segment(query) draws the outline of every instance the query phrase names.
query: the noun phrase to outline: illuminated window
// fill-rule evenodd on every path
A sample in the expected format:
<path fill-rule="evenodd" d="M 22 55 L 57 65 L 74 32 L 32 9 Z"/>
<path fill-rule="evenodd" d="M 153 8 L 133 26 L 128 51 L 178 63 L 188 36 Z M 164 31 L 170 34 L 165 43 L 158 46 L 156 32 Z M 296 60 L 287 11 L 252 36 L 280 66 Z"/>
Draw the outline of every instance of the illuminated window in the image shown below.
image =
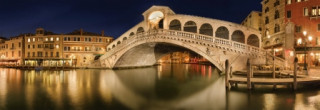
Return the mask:
<path fill-rule="evenodd" d="M 34 41 L 32 42 L 35 42 L 35 38 L 31 39 Z"/>
<path fill-rule="evenodd" d="M 29 37 L 27 41 L 30 42 L 30 38 Z"/>
<path fill-rule="evenodd" d="M 287 0 L 287 4 L 291 4 L 292 2 L 292 0 Z"/>
<path fill-rule="evenodd" d="M 59 49 L 59 45 L 57 43 L 56 48 Z"/>
<path fill-rule="evenodd" d="M 53 41 L 55 39 L 52 37 L 51 36 L 50 41 Z"/>
<path fill-rule="evenodd" d="M 308 8 L 304 8 L 303 11 L 304 9 L 304 16 L 308 16 L 309 15 L 308 12 Z"/>
<path fill-rule="evenodd" d="M 296 0 L 296 2 L 301 2 L 301 0 Z"/>
<path fill-rule="evenodd" d="M 48 41 L 48 38 L 45 38 L 45 41 Z"/>
<path fill-rule="evenodd" d="M 59 37 L 58 38 L 57 36 L 56 41 L 59 41 Z"/>
<path fill-rule="evenodd" d="M 316 16 L 317 14 L 317 7 L 312 7 L 311 14 L 312 16 Z"/>

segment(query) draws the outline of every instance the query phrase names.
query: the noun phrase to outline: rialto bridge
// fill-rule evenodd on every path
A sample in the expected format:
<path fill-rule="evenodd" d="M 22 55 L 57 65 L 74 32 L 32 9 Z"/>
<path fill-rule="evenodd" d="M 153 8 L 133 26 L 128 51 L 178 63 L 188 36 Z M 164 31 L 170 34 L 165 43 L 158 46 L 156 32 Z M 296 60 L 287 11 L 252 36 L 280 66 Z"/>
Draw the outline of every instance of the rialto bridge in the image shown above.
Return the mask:
<path fill-rule="evenodd" d="M 115 40 L 107 47 L 107 53 L 99 58 L 100 59 L 91 65 L 95 67 L 112 68 L 133 67 L 148 66 L 153 65 L 163 56 L 178 50 L 184 49 L 192 51 L 204 57 L 219 69 L 223 71 L 225 61 L 228 60 L 233 68 L 233 70 L 241 70 L 245 69 L 248 57 L 252 64 L 265 64 L 270 62 L 271 55 L 261 48 L 261 35 L 259 31 L 254 29 L 243 26 L 238 24 L 225 21 L 202 17 L 179 14 L 177 14 L 168 7 L 162 6 L 153 6 L 143 13 L 144 20 L 130 29 Z M 285 66 L 284 61 L 279 58 L 275 58 L 276 63 L 280 66 Z"/>

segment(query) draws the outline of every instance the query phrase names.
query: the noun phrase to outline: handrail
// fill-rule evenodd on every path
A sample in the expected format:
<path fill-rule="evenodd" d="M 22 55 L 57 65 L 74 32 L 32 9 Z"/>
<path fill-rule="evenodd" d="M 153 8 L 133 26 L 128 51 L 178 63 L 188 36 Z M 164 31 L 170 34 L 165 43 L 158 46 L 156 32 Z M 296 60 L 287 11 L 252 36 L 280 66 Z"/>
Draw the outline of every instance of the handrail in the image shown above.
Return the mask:
<path fill-rule="evenodd" d="M 250 53 L 256 53 L 261 55 L 265 55 L 266 51 L 263 49 L 242 43 L 234 41 L 228 40 L 230 39 L 225 39 L 201 34 L 189 32 L 180 31 L 172 30 L 160 29 L 156 29 L 158 30 L 152 30 L 140 33 L 138 33 L 132 36 L 128 37 L 128 38 L 124 43 L 124 40 L 121 44 L 117 44 L 117 46 L 108 51 L 104 56 L 111 56 L 109 55 L 116 53 L 114 52 L 120 51 L 124 49 L 126 45 L 130 45 L 135 42 L 142 39 L 147 39 L 152 37 L 152 35 L 154 36 L 159 35 L 164 37 L 165 39 L 168 35 L 169 36 L 173 38 L 177 38 L 179 39 L 181 38 L 193 40 L 196 42 L 198 42 L 197 41 L 201 43 L 205 42 L 210 43 L 210 42 L 214 44 L 214 45 L 227 47 L 229 48 L 233 48 L 237 50 L 239 50 Z M 275 57 L 280 60 L 282 58 L 279 58 Z M 100 58 L 104 58 L 103 56 Z M 118 40 L 113 40 L 116 41 Z"/>

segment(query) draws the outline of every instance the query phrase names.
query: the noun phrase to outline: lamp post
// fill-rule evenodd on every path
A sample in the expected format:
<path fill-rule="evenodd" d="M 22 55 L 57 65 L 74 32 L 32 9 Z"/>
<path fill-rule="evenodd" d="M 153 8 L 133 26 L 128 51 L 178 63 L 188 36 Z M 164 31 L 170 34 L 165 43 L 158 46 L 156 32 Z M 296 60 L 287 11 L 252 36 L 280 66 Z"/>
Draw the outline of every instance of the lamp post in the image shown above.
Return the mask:
<path fill-rule="evenodd" d="M 307 34 L 307 31 L 303 31 L 303 34 L 305 38 L 304 43 L 304 70 L 305 70 L 307 75 L 308 75 L 307 68 L 306 60 L 307 56 L 306 58 L 307 54 L 307 51 L 306 53 L 307 49 L 307 41 L 311 42 L 313 38 L 311 37 L 313 36 L 308 36 L 308 38 L 306 38 Z"/>

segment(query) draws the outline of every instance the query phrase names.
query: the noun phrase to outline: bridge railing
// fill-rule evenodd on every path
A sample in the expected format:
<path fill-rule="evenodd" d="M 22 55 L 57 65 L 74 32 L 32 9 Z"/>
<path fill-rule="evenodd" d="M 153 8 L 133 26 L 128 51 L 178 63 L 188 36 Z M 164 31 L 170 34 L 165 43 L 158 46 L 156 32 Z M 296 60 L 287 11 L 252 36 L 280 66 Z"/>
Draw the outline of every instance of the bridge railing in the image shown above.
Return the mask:
<path fill-rule="evenodd" d="M 227 39 L 220 38 L 211 36 L 194 33 L 188 32 L 179 31 L 173 30 L 169 30 L 159 29 L 157 30 L 151 30 L 146 32 L 138 33 L 137 34 L 130 37 L 124 42 L 118 45 L 114 48 L 107 52 L 106 55 L 109 55 L 117 51 L 119 51 L 123 49 L 127 46 L 139 40 L 143 39 L 147 39 L 153 36 L 159 36 L 157 35 L 164 36 L 168 36 L 178 38 L 185 38 L 189 40 L 192 40 L 204 43 L 212 44 L 224 47 L 232 48 L 243 52 L 256 53 L 256 54 L 265 55 L 266 51 L 258 47 L 251 46 L 243 43 L 241 43 Z"/>

